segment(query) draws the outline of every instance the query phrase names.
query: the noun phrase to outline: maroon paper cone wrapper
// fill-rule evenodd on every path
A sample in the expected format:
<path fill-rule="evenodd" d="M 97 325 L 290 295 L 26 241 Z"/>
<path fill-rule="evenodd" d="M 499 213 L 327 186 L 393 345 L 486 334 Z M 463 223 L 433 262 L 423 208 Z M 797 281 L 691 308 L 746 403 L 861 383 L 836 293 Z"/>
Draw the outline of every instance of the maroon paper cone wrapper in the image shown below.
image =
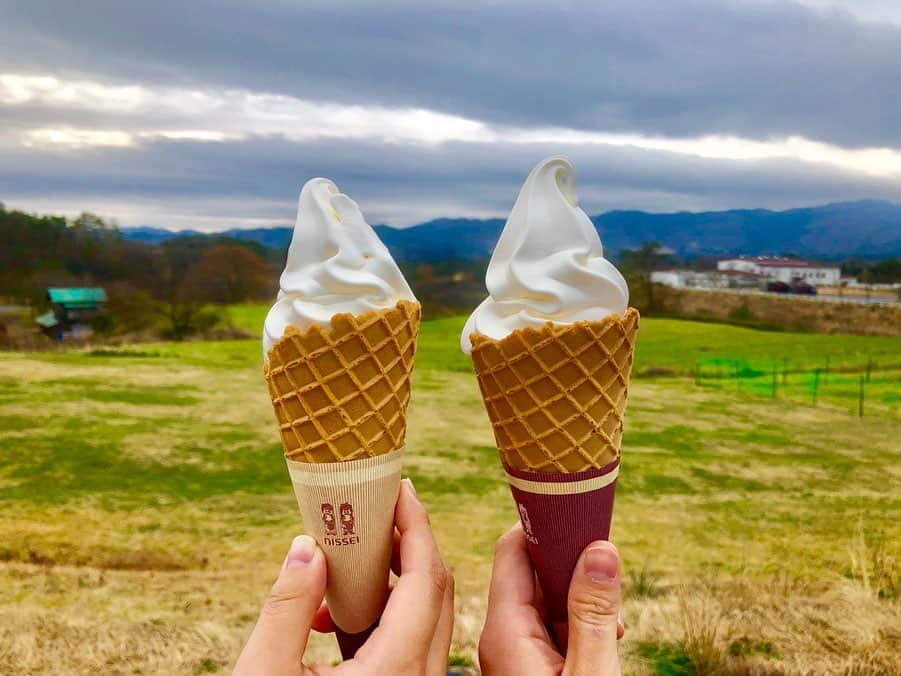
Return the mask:
<path fill-rule="evenodd" d="M 348 633 L 337 627 L 335 632 L 341 655 L 343 660 L 348 660 L 354 658 L 357 651 L 361 648 L 372 633 L 377 628 L 378 624 L 377 622 L 364 631 L 356 633 Z"/>
<path fill-rule="evenodd" d="M 566 621 L 568 591 L 575 566 L 584 548 L 592 541 L 609 539 L 619 459 L 605 466 L 575 473 L 548 473 L 524 471 L 505 466 L 505 470 L 528 544 L 528 548 L 543 594 L 549 622 Z"/>

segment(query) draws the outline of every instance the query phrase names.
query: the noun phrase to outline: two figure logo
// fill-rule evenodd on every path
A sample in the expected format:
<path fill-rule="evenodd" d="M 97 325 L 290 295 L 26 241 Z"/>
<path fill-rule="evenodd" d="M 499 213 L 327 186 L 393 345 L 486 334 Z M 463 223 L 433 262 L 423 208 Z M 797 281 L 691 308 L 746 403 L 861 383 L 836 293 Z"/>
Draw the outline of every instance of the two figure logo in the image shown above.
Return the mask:
<path fill-rule="evenodd" d="M 355 534 L 355 522 L 353 508 L 352 504 L 348 503 L 342 503 L 340 506 L 340 517 L 342 530 L 342 534 L 346 536 L 353 535 Z"/>
<path fill-rule="evenodd" d="M 534 536 L 530 519 L 526 508 L 522 503 L 517 503 L 518 510 L 520 514 L 521 521 L 526 539 L 533 544 L 538 544 L 538 539 Z"/>
<path fill-rule="evenodd" d="M 343 536 L 355 536 L 355 521 L 353 505 L 350 502 L 340 503 L 338 516 L 340 519 L 341 530 Z M 321 503 L 321 514 L 326 537 L 336 537 L 338 534 L 337 530 L 338 522 L 335 511 L 333 503 Z"/>
<path fill-rule="evenodd" d="M 322 519 L 324 526 L 326 536 L 337 536 L 335 509 L 333 505 L 329 503 L 322 503 L 321 506 Z"/>

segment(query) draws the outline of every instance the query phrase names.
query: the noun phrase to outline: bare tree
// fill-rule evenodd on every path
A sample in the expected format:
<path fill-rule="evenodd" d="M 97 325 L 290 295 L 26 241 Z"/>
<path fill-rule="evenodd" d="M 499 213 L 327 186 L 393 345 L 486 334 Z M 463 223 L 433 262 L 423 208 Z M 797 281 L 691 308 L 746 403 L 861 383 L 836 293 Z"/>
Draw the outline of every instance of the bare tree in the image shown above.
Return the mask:
<path fill-rule="evenodd" d="M 670 251 L 664 248 L 656 241 L 644 242 L 638 249 L 624 250 L 620 256 L 620 265 L 633 290 L 638 290 L 643 301 L 644 309 L 649 312 L 656 309 L 656 304 L 652 279 L 652 273 L 666 263 L 670 257 Z"/>

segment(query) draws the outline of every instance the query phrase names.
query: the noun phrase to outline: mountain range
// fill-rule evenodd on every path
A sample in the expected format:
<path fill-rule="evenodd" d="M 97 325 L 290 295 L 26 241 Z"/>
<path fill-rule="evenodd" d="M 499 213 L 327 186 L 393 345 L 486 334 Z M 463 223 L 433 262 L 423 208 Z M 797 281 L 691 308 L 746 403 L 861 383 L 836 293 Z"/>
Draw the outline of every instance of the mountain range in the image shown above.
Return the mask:
<path fill-rule="evenodd" d="M 658 214 L 641 211 L 611 211 L 592 217 L 608 256 L 651 240 L 659 242 L 681 255 L 768 255 L 789 252 L 805 257 L 835 260 L 852 256 L 867 258 L 901 257 L 901 205 L 883 201 L 865 200 L 780 211 L 749 209 L 708 212 L 685 212 Z M 489 257 L 504 224 L 504 219 L 470 219 L 440 218 L 402 229 L 384 225 L 374 227 L 398 261 L 436 262 L 446 260 L 475 260 Z M 269 248 L 282 249 L 290 243 L 293 227 L 233 229 L 216 234 L 257 242 Z M 122 228 L 125 238 L 156 244 L 178 236 L 203 234 L 196 231 L 173 231 L 150 227 Z"/>

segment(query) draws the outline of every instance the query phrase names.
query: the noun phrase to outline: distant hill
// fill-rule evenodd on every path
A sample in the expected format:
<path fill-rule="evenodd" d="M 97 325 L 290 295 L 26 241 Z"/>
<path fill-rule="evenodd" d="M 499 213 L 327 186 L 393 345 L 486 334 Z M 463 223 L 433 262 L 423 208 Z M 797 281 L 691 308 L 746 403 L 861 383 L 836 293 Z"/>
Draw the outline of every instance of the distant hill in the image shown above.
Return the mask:
<path fill-rule="evenodd" d="M 901 256 L 901 205 L 872 200 L 865 200 L 781 211 L 757 209 L 694 213 L 690 212 L 656 214 L 639 211 L 611 211 L 592 218 L 607 251 L 614 254 L 622 249 L 640 246 L 645 241 L 656 240 L 682 254 L 728 255 L 737 254 L 759 255 L 792 252 L 805 257 L 836 259 L 852 256 L 876 258 Z M 400 261 L 476 260 L 489 257 L 504 223 L 503 219 L 463 219 L 441 218 L 403 229 L 382 225 L 376 226 L 377 233 Z M 254 241 L 271 248 L 286 248 L 290 241 L 292 228 L 283 227 L 226 231 L 227 236 Z M 122 229 L 127 238 L 154 243 L 185 234 L 197 234 L 191 231 L 174 232 L 148 227 Z"/>
<path fill-rule="evenodd" d="M 793 252 L 805 257 L 838 258 L 849 256 L 884 257 L 901 255 L 901 205 L 869 200 L 781 211 L 757 210 L 738 210 L 696 213 L 650 214 L 638 211 L 615 211 L 606 213 L 593 219 L 606 246 L 612 249 L 633 248 L 648 240 L 657 240 L 683 254 L 697 253 L 714 255 L 743 253 L 753 255 Z"/>
<path fill-rule="evenodd" d="M 232 229 L 224 232 L 223 234 L 230 237 L 252 241 L 262 245 L 268 248 L 279 249 L 287 248 L 290 242 L 293 231 L 293 227 L 276 227 L 274 228 Z"/>
<path fill-rule="evenodd" d="M 149 226 L 137 226 L 139 227 L 122 228 L 122 233 L 126 239 L 154 245 L 159 244 L 175 237 L 201 235 L 200 231 L 190 230 L 173 231 Z"/>
<path fill-rule="evenodd" d="M 398 229 L 388 226 L 376 226 L 376 232 L 399 260 L 434 262 L 444 260 L 471 260 L 490 257 L 505 222 L 503 219 L 458 219 L 442 218 L 404 229 Z"/>

